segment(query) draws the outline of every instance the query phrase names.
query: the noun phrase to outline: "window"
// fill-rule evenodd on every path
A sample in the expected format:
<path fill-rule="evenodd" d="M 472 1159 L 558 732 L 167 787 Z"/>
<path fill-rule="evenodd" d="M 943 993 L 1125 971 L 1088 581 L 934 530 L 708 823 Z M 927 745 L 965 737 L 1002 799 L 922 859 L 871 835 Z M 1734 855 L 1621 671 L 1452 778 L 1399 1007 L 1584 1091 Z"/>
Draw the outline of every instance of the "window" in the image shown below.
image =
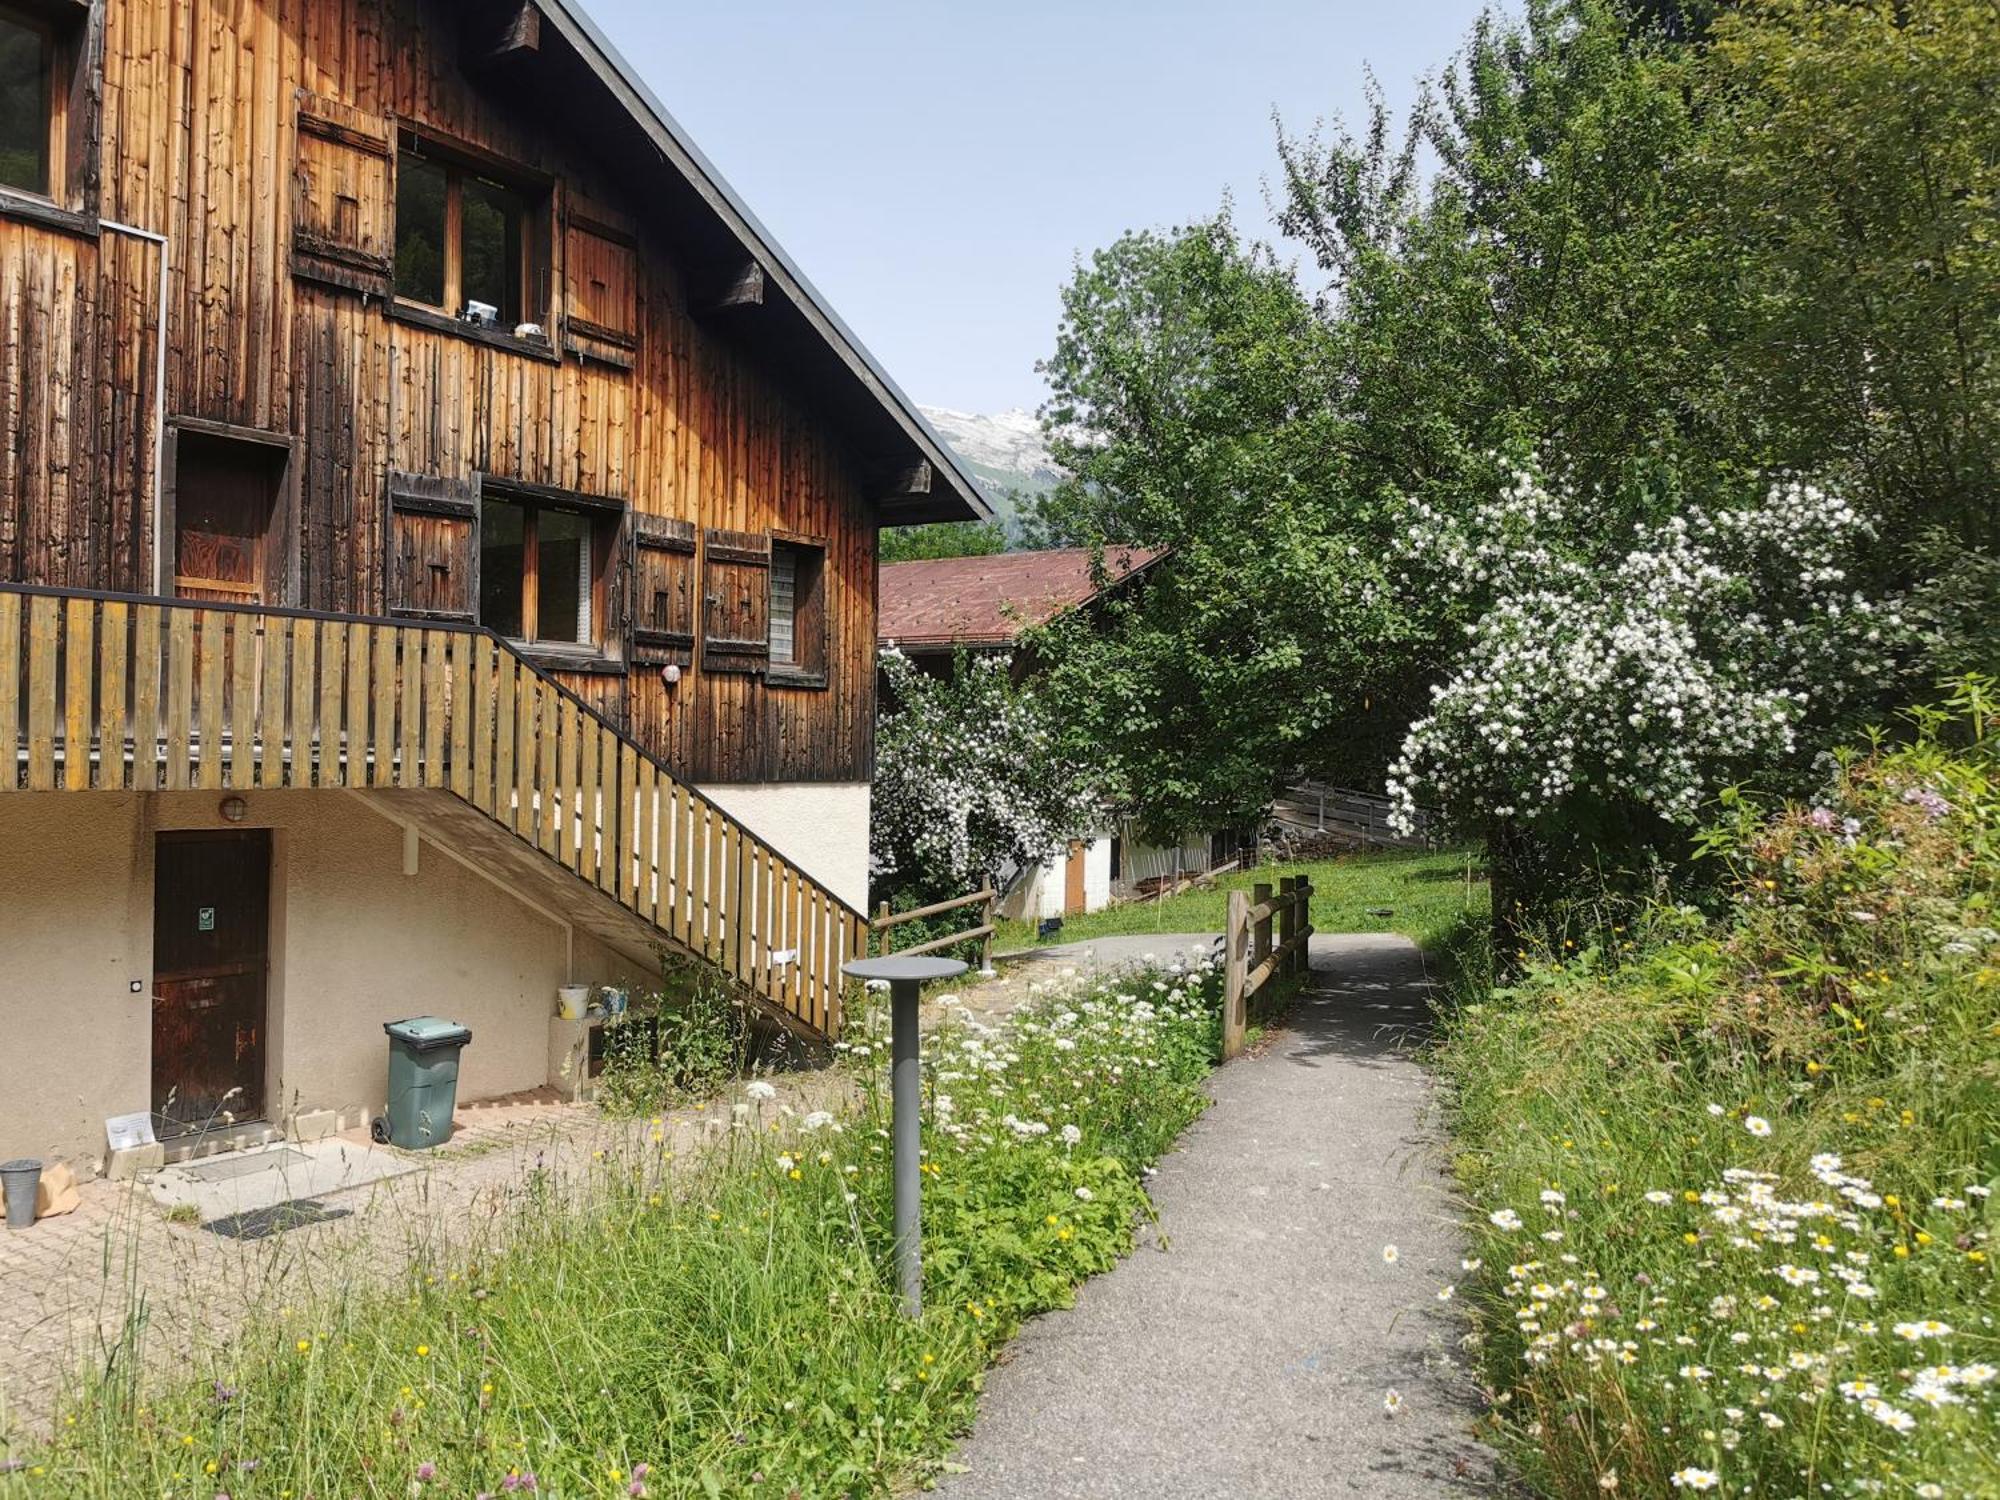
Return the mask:
<path fill-rule="evenodd" d="M 55 63 L 53 39 L 48 26 L 6 8 L 0 8 L 0 185 L 43 196 L 51 195 L 52 83 Z"/>
<path fill-rule="evenodd" d="M 604 582 L 615 524 L 611 515 L 503 494 L 485 494 L 480 507 L 480 623 L 511 639 L 563 649 L 601 649 L 604 635 Z"/>
<path fill-rule="evenodd" d="M 782 682 L 789 679 L 796 684 L 819 684 L 825 681 L 825 638 L 822 580 L 825 551 L 823 546 L 775 539 L 771 545 L 768 629 L 770 678 Z"/>
<path fill-rule="evenodd" d="M 433 155 L 406 135 L 397 156 L 394 283 L 397 296 L 463 318 L 476 312 L 506 331 L 534 318 L 540 258 L 535 252 L 533 227 L 541 217 L 527 192 L 495 180 L 444 155 Z"/>

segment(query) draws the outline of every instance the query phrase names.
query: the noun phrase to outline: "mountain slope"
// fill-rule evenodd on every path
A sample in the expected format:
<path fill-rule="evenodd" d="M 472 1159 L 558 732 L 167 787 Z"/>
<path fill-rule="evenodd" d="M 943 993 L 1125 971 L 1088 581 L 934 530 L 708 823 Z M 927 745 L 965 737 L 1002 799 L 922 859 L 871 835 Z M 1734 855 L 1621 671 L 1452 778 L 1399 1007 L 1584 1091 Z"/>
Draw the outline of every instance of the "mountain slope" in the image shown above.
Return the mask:
<path fill-rule="evenodd" d="M 1037 417 L 1022 408 L 991 414 L 978 414 L 925 406 L 919 409 L 981 485 L 996 513 L 1006 524 L 1011 537 L 1019 534 L 1019 522 L 1011 491 L 1037 497 L 1052 488 L 1062 476 L 1045 446 Z"/>

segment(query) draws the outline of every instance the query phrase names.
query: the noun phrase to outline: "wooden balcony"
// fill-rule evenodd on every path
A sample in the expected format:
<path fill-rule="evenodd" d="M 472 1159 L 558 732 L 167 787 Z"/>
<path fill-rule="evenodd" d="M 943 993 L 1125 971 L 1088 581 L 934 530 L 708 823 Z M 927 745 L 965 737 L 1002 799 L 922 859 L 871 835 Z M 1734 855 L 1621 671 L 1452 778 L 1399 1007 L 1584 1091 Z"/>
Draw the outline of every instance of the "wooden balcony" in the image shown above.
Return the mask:
<path fill-rule="evenodd" d="M 839 1031 L 841 963 L 865 948 L 866 919 L 650 756 L 494 634 L 480 629 L 253 607 L 0 585 L 0 726 L 14 726 L 16 750 L 0 792 L 341 789 L 432 793 L 463 805 L 517 857 L 531 853 L 544 871 L 559 870 L 645 923 L 668 945 L 711 960 L 788 1021 L 825 1037 Z"/>

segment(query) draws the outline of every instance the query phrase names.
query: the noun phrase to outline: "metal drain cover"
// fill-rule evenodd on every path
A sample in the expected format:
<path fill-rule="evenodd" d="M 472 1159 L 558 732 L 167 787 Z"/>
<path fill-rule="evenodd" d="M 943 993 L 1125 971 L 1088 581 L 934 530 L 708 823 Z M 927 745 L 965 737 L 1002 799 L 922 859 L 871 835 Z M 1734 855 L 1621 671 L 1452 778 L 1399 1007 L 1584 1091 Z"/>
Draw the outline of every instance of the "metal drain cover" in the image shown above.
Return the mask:
<path fill-rule="evenodd" d="M 281 1149 L 223 1156 L 211 1161 L 183 1164 L 179 1169 L 182 1175 L 199 1182 L 212 1183 L 234 1180 L 261 1172 L 293 1169 L 309 1165 L 313 1159 L 303 1152 L 288 1147 Z"/>

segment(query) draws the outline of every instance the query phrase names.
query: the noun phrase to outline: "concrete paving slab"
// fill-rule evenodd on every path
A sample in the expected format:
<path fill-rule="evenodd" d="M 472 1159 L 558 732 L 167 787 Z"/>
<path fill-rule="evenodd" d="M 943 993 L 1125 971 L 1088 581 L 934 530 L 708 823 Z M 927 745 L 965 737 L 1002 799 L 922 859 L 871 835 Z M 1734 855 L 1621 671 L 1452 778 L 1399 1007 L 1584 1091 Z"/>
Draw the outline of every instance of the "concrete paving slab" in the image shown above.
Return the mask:
<path fill-rule="evenodd" d="M 168 1211 L 191 1206 L 203 1224 L 258 1213 L 302 1199 L 314 1199 L 424 1169 L 422 1158 L 337 1137 L 311 1142 L 280 1142 L 161 1168 L 147 1185 L 152 1200 Z"/>
<path fill-rule="evenodd" d="M 1210 1082 L 1216 1105 L 1163 1162 L 1152 1186 L 1159 1216 L 1132 1257 L 1082 1289 L 1075 1308 L 1034 1321 L 990 1378 L 957 1474 L 938 1488 L 950 1500 L 1317 1500 L 1321 1497 L 1426 1497 L 1501 1493 L 1489 1454 L 1469 1435 L 1477 1398 L 1458 1346 L 1465 1325 L 1437 1291 L 1460 1279 L 1460 1249 L 1439 1154 L 1428 1075 L 1410 1054 L 1429 1022 L 1422 955 L 1400 937 L 1315 937 L 1312 985 L 1267 1050 L 1221 1069 Z M 1401 1399 L 1393 1416 L 1384 1406 L 1392 1389 Z"/>

